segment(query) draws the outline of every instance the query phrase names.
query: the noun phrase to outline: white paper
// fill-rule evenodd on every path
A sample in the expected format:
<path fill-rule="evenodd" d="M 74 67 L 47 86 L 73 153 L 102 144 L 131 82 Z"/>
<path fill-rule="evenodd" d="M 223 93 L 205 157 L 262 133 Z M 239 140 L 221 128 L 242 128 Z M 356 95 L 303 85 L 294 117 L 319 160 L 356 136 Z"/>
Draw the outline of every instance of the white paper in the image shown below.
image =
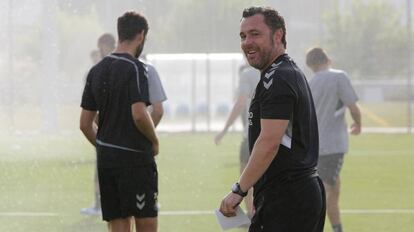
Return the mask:
<path fill-rule="evenodd" d="M 250 220 L 241 208 L 240 206 L 237 206 L 236 211 L 236 216 L 232 217 L 227 217 L 222 214 L 218 209 L 215 210 L 215 214 L 218 222 L 223 230 L 227 230 L 233 228 L 239 227 L 241 226 L 250 224 Z"/>

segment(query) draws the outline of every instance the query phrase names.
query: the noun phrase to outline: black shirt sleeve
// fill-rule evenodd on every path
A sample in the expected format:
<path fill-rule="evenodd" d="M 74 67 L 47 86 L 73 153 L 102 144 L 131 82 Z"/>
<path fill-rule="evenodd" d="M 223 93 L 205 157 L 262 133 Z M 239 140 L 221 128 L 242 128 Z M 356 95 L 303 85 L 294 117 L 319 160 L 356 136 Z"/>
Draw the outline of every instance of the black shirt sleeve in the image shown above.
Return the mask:
<path fill-rule="evenodd" d="M 269 89 L 265 89 L 262 96 L 261 105 L 261 119 L 282 119 L 287 120 L 291 119 L 291 116 L 293 112 L 295 101 L 295 95 L 293 90 L 286 80 L 280 77 L 273 76 L 271 80 L 273 82 Z M 265 81 L 262 79 L 260 84 L 264 85 Z M 268 86 L 269 81 L 265 82 Z"/>
<path fill-rule="evenodd" d="M 86 110 L 93 111 L 97 111 L 97 105 L 95 99 L 93 95 L 92 89 L 92 85 L 93 69 L 91 69 L 88 74 L 87 77 L 83 93 L 81 103 L 81 107 Z"/>

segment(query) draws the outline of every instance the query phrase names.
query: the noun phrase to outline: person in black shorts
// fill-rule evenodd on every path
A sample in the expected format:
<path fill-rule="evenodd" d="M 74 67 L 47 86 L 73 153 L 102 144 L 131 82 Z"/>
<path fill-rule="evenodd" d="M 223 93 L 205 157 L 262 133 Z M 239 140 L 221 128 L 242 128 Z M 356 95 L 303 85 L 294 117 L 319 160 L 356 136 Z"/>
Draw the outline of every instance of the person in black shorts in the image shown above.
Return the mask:
<path fill-rule="evenodd" d="M 296 232 L 323 232 L 325 217 L 325 194 L 322 182 L 318 176 L 316 169 L 318 158 L 318 129 L 314 106 L 310 90 L 305 76 L 292 59 L 285 53 L 286 45 L 286 29 L 283 17 L 273 8 L 253 7 L 244 10 L 240 29 L 241 47 L 250 65 L 261 71 L 261 79 L 258 84 L 249 109 L 249 148 L 251 152 L 249 161 L 240 177 L 239 181 L 233 185 L 231 192 L 222 200 L 220 210 L 224 215 L 230 217 L 235 215 L 235 210 L 249 189 L 254 186 L 254 201 L 255 213 L 252 219 L 249 231 L 254 232 L 262 231 L 267 232 L 283 231 Z"/>
<path fill-rule="evenodd" d="M 341 219 L 339 203 L 341 184 L 340 172 L 342 168 L 345 154 L 349 151 L 348 131 L 345 114 L 348 107 L 353 122 L 350 127 L 350 131 L 351 135 L 359 135 L 361 132 L 361 112 L 357 103 L 358 97 L 346 72 L 342 70 L 335 69 L 331 67 L 331 60 L 325 50 L 320 47 L 314 47 L 309 49 L 306 55 L 306 63 L 310 69 L 315 73 L 309 83 L 315 105 L 318 122 L 319 140 L 319 155 L 318 172 L 324 184 L 326 192 L 327 211 L 327 215 L 331 224 L 333 232 L 343 232 L 344 230 Z"/>
<path fill-rule="evenodd" d="M 88 74 L 82 98 L 80 123 L 80 127 L 86 138 L 96 147 L 99 184 L 101 193 L 102 214 L 103 220 L 108 222 L 109 231 L 129 231 L 131 227 L 131 222 L 135 221 L 136 231 L 157 231 L 157 207 L 158 185 L 157 169 L 154 156 L 158 154 L 158 139 L 155 132 L 153 122 L 147 110 L 149 103 L 148 81 L 146 70 L 143 63 L 137 59 L 142 52 L 148 29 L 148 24 L 145 18 L 137 12 L 129 11 L 118 18 L 118 31 L 119 41 L 114 53 L 108 55 L 92 68 Z M 98 111 L 98 131 L 94 131 L 93 122 Z"/>
<path fill-rule="evenodd" d="M 98 39 L 97 45 L 98 49 L 97 51 L 94 50 L 93 56 L 91 52 L 91 56 L 94 65 L 96 64 L 102 59 L 109 54 L 114 51 L 116 43 L 115 38 L 112 34 L 108 33 L 103 33 Z M 95 164 L 94 179 L 94 202 L 92 206 L 86 208 L 82 208 L 80 212 L 85 215 L 91 216 L 100 215 L 101 215 L 101 211 L 100 192 L 98 178 L 97 168 Z M 96 116 L 97 120 L 98 116 Z"/>

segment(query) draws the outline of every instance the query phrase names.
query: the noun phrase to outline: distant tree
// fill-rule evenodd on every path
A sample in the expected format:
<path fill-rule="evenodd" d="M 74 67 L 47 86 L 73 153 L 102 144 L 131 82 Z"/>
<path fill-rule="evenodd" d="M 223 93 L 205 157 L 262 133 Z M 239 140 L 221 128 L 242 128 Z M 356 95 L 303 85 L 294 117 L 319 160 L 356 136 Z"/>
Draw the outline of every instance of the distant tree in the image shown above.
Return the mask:
<path fill-rule="evenodd" d="M 151 31 L 149 36 L 148 45 L 149 49 L 153 52 L 240 52 L 239 36 L 239 24 L 243 8 L 250 7 L 253 3 L 258 4 L 263 3 L 266 1 L 238 0 L 227 1 L 217 0 L 200 1 L 188 0 L 162 0 L 163 4 L 159 4 L 160 0 L 155 0 L 145 4 L 147 5 L 146 12 L 149 16 Z"/>
<path fill-rule="evenodd" d="M 65 72 L 67 76 L 76 79 L 85 74 L 85 71 L 92 65 L 89 55 L 91 50 L 97 48 L 97 40 L 100 34 L 104 32 L 101 25 L 98 20 L 96 10 L 92 8 L 88 14 L 72 13 L 74 12 L 62 9 L 61 8 L 57 14 L 58 32 L 59 36 L 58 41 L 60 57 L 59 58 L 59 68 L 66 71 Z"/>
<path fill-rule="evenodd" d="M 116 33 L 116 18 L 126 10 L 133 9 L 144 14 L 148 19 L 150 28 L 146 48 L 150 53 L 169 53 L 192 52 L 240 52 L 239 39 L 239 23 L 243 9 L 252 5 L 264 5 L 268 0 L 233 0 L 229 1 L 217 0 L 127 0 L 120 1 L 106 0 L 57 0 L 59 4 L 61 11 L 69 16 L 74 16 L 78 18 L 91 19 L 90 15 L 96 13 L 98 20 L 101 25 L 103 30 Z"/>
<path fill-rule="evenodd" d="M 326 19 L 328 35 L 326 46 L 333 59 L 335 66 L 343 69 L 352 74 L 357 78 L 377 78 L 381 76 L 385 78 L 392 78 L 403 75 L 405 71 L 407 53 L 406 30 L 401 13 L 392 5 L 388 1 L 380 0 L 352 0 L 350 8 L 343 11 L 339 9 L 337 0 L 336 2 L 337 6 L 335 11 L 327 15 Z"/>

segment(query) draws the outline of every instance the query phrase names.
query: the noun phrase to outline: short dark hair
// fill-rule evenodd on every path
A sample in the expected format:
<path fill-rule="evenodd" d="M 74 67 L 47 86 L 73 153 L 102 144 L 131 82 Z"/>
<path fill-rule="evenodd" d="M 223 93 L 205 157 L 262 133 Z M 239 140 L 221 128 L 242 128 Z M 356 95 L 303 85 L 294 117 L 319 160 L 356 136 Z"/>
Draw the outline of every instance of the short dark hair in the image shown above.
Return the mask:
<path fill-rule="evenodd" d="M 309 49 L 306 56 L 306 64 L 310 67 L 312 67 L 326 64 L 329 62 L 329 58 L 327 54 L 322 48 L 318 47 L 314 47 L 314 48 Z"/>
<path fill-rule="evenodd" d="M 243 12 L 242 17 L 245 18 L 253 16 L 257 14 L 263 14 L 265 23 L 271 30 L 273 34 L 277 29 L 282 29 L 283 33 L 282 40 L 281 40 L 284 46 L 285 49 L 287 45 L 286 36 L 286 27 L 284 18 L 279 14 L 279 12 L 272 8 L 268 7 L 250 7 L 243 10 Z"/>
<path fill-rule="evenodd" d="M 100 36 L 98 40 L 98 44 L 102 44 L 112 48 L 115 48 L 115 38 L 112 34 L 108 33 L 104 33 L 104 34 Z"/>
<path fill-rule="evenodd" d="M 128 11 L 118 18 L 117 25 L 119 41 L 121 42 L 126 40 L 130 40 L 134 39 L 135 36 L 143 31 L 144 31 L 144 35 L 146 35 L 149 29 L 147 21 L 144 16 L 134 11 Z"/>

